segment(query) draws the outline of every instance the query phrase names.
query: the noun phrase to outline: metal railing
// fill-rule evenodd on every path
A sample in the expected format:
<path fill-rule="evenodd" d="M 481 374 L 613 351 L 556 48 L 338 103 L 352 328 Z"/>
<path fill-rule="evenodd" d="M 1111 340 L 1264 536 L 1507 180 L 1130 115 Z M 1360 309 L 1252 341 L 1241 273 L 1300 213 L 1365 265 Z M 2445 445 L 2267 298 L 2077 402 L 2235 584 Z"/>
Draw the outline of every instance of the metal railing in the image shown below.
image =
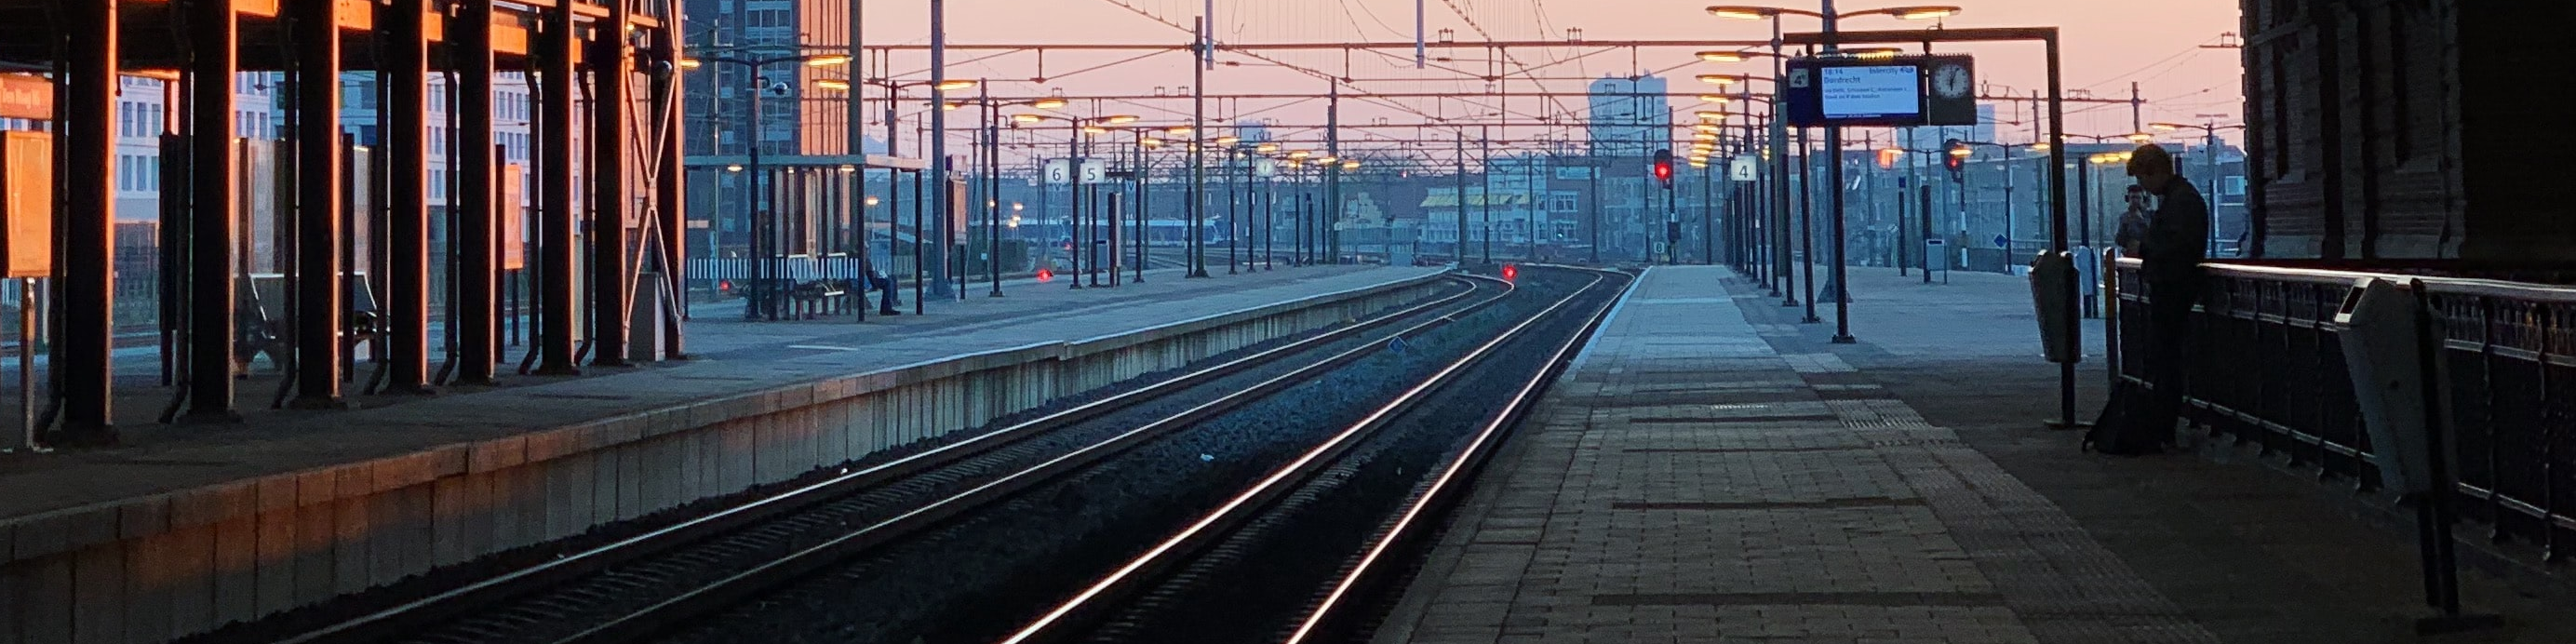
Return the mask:
<path fill-rule="evenodd" d="M 2344 481 L 2364 490 L 2378 488 L 2378 476 L 2350 382 L 2335 316 L 2359 279 L 2376 276 L 2415 284 L 2437 323 L 2443 419 L 2453 440 L 2458 502 L 2463 518 L 2487 525 L 2493 538 L 2527 540 L 2551 560 L 2566 555 L 2576 539 L 2576 355 L 2576 286 L 2562 286 L 2575 271 L 2552 269 L 2485 272 L 2524 281 L 2433 275 L 2429 264 L 2369 270 L 2209 263 L 2204 293 L 2192 321 L 2185 396 L 2188 417 L 2196 426 L 2326 479 Z M 2150 334 L 2146 304 L 2154 295 L 2140 276 L 2137 259 L 2119 259 L 2115 269 L 2119 319 L 2112 334 L 2119 355 L 2143 356 Z M 2157 387 L 2145 364 L 2114 358 L 2114 375 L 2132 386 Z"/>

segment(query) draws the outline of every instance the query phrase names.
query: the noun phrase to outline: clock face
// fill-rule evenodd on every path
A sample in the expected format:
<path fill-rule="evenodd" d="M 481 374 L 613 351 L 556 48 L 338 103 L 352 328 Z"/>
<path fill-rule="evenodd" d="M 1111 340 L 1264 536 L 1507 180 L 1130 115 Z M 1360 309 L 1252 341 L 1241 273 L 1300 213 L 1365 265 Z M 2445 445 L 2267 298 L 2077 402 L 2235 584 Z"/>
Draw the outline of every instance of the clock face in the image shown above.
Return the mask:
<path fill-rule="evenodd" d="M 1933 72 L 1933 88 L 1939 95 L 1949 98 L 1957 98 L 1966 96 L 1970 89 L 1971 78 L 1969 72 L 1964 66 L 1952 64 L 1939 67 Z"/>

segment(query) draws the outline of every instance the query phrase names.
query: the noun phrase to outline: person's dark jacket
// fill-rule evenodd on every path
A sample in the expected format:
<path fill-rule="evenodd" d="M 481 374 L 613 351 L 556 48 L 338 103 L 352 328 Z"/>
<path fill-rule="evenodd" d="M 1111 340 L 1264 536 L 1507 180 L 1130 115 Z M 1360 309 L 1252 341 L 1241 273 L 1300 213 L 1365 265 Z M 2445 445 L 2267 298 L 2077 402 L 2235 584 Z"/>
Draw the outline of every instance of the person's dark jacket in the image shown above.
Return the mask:
<path fill-rule="evenodd" d="M 2207 203 L 2194 185 L 2180 177 L 2173 177 L 2159 194 L 2159 206 L 2148 223 L 2146 239 L 2141 254 L 2144 276 L 2148 281 L 2164 283 L 2188 282 L 2197 280 L 2200 274 L 2199 264 L 2205 259 L 2208 241 L 2209 213 Z"/>

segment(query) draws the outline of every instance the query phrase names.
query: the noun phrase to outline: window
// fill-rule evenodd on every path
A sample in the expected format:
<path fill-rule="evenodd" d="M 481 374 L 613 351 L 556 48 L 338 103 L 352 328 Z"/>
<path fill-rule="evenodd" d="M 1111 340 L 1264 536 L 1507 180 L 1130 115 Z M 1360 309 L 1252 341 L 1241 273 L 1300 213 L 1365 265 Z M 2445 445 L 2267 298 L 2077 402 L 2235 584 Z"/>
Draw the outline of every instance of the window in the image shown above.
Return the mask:
<path fill-rule="evenodd" d="M 2226 196 L 2240 196 L 2246 194 L 2246 179 L 2243 175 L 2225 177 L 2221 183 L 2221 195 Z"/>

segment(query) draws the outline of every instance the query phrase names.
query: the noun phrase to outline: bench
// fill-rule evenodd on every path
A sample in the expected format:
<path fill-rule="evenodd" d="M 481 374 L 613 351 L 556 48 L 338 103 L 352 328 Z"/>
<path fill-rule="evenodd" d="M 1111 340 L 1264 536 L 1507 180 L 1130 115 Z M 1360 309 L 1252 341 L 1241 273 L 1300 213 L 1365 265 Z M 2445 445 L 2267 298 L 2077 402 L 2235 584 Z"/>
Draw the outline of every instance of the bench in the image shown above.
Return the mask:
<path fill-rule="evenodd" d="M 236 336 L 234 340 L 234 371 L 237 376 L 249 376 L 252 362 L 265 354 L 273 369 L 282 372 L 296 348 L 285 302 L 286 277 L 276 273 L 258 273 L 237 281 Z M 344 314 L 340 343 L 344 355 L 354 355 L 355 348 L 362 343 L 385 336 L 389 331 L 365 273 L 344 273 L 344 303 L 349 307 Z"/>

